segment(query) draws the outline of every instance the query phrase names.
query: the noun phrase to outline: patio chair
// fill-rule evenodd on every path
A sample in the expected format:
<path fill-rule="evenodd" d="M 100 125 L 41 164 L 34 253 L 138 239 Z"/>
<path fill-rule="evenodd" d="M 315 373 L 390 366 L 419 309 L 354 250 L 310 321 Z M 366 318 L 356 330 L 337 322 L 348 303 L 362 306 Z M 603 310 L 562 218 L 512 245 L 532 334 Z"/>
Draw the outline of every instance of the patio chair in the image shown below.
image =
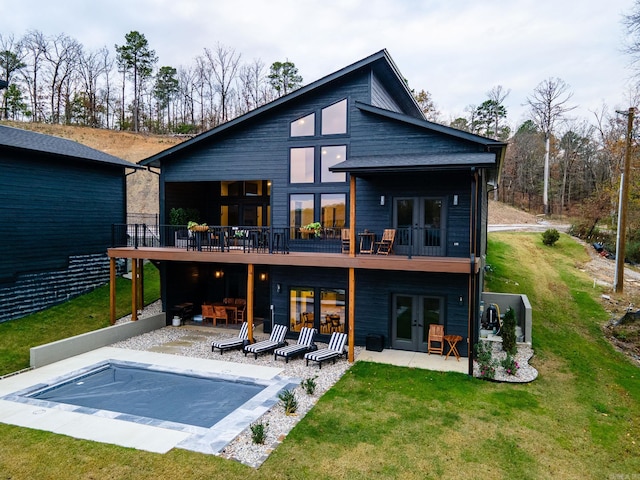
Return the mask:
<path fill-rule="evenodd" d="M 314 340 L 317 330 L 314 328 L 302 328 L 299 335 L 297 344 L 294 344 L 279 348 L 274 351 L 274 360 L 277 360 L 278 356 L 284 357 L 287 364 L 290 357 L 291 358 L 309 352 L 317 350 L 317 346 L 315 345 Z"/>
<path fill-rule="evenodd" d="M 253 353 L 256 360 L 259 353 L 269 352 L 286 345 L 285 337 L 289 328 L 285 325 L 276 324 L 274 325 L 269 339 L 252 344 L 246 345 L 243 349 L 245 356 L 249 353 Z"/>
<path fill-rule="evenodd" d="M 223 306 L 218 305 L 214 305 L 213 307 L 214 311 L 214 315 L 213 322 L 214 326 L 216 326 L 218 320 L 224 320 L 227 327 L 228 325 L 228 314 L 226 308 Z"/>
<path fill-rule="evenodd" d="M 311 352 L 306 353 L 304 357 L 306 360 L 306 365 L 308 366 L 310 360 L 317 362 L 320 369 L 321 369 L 322 362 L 329 360 L 333 360 L 333 364 L 338 356 L 346 355 L 344 349 L 348 334 L 344 333 L 335 332 L 331 335 L 328 347 Z"/>
<path fill-rule="evenodd" d="M 209 304 L 202 304 L 202 319 L 203 323 L 208 319 L 212 321 L 213 324 L 215 324 L 215 318 L 214 309 L 213 305 Z"/>
<path fill-rule="evenodd" d="M 428 354 L 434 352 L 443 355 L 444 343 L 444 326 L 436 324 L 430 324 L 429 328 L 428 337 Z M 438 343 L 440 346 L 433 346 L 432 342 Z"/>
<path fill-rule="evenodd" d="M 393 245 L 395 240 L 396 230 L 394 229 L 385 229 L 380 242 L 376 242 L 377 248 L 376 254 L 381 254 L 388 255 L 393 253 Z"/>
<path fill-rule="evenodd" d="M 217 347 L 220 351 L 221 356 L 223 351 L 237 348 L 241 348 L 249 342 L 248 335 L 248 326 L 247 322 L 243 322 L 239 333 L 237 337 L 233 337 L 228 339 L 217 341 L 212 342 L 212 353 Z"/>

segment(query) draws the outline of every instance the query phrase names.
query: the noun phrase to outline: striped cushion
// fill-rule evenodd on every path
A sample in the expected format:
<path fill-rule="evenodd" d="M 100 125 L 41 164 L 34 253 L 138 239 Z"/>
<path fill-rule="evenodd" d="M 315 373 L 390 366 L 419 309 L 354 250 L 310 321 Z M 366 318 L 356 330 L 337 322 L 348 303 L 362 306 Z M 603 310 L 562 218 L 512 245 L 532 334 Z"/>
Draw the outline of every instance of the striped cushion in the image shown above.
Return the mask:
<path fill-rule="evenodd" d="M 253 344 L 247 345 L 244 349 L 245 353 L 250 352 L 255 354 L 266 351 L 272 350 L 282 345 L 284 341 L 288 328 L 286 325 L 275 324 L 273 328 L 272 332 L 269 339 Z"/>
<path fill-rule="evenodd" d="M 278 356 L 282 356 L 287 358 L 311 349 L 314 348 L 314 338 L 317 331 L 315 328 L 303 327 L 300 332 L 297 344 L 291 345 L 276 349 L 274 352 L 274 358 Z"/>
<path fill-rule="evenodd" d="M 244 341 L 248 339 L 248 326 L 247 322 L 243 322 L 238 336 L 228 339 L 217 341 L 212 342 L 212 352 L 214 348 L 226 349 L 243 345 Z"/>
<path fill-rule="evenodd" d="M 328 347 L 324 349 L 320 349 L 316 351 L 305 354 L 305 359 L 319 362 L 337 357 L 343 354 L 344 348 L 346 342 L 347 336 L 345 333 L 333 332 Z"/>

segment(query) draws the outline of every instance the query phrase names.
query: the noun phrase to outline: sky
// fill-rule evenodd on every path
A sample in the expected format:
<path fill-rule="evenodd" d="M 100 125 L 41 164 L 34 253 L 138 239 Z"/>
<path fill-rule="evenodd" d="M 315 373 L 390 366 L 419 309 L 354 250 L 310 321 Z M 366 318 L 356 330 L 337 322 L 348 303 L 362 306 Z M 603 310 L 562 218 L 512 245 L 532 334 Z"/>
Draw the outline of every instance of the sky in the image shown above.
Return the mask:
<path fill-rule="evenodd" d="M 568 104 L 577 107 L 570 116 L 594 121 L 594 115 L 605 103 L 610 110 L 629 108 L 631 86 L 635 84 L 629 56 L 624 53 L 625 33 L 621 18 L 632 10 L 636 0 L 243 0 L 91 0 L 0 0 L 0 34 L 19 38 L 31 29 L 52 36 L 63 33 L 74 38 L 91 51 L 105 46 L 115 54 L 114 45 L 125 44 L 124 35 L 135 30 L 144 35 L 159 58 L 158 66 L 193 66 L 195 57 L 219 44 L 234 49 L 247 64 L 258 58 L 268 67 L 275 61 L 293 61 L 307 84 L 383 49 L 387 50 L 412 89 L 430 91 L 443 124 L 466 114 L 465 108 L 482 104 L 491 88 L 499 85 L 510 92 L 504 103 L 510 124 L 515 127 L 527 119 L 527 100 L 540 82 L 550 78 L 561 78 L 573 94 Z"/>

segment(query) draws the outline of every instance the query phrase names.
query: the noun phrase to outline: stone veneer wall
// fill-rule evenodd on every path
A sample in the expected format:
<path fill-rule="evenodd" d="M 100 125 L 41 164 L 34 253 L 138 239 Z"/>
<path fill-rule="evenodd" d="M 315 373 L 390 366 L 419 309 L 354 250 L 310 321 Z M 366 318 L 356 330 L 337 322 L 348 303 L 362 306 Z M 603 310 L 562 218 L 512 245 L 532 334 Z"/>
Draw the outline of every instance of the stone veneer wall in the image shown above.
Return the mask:
<path fill-rule="evenodd" d="M 14 283 L 6 284 L 0 283 L 0 322 L 18 318 L 50 307 L 92 290 L 109 282 L 109 260 L 106 254 L 93 254 L 89 255 L 72 256 L 66 269 L 47 272 L 33 273 L 20 275 Z"/>

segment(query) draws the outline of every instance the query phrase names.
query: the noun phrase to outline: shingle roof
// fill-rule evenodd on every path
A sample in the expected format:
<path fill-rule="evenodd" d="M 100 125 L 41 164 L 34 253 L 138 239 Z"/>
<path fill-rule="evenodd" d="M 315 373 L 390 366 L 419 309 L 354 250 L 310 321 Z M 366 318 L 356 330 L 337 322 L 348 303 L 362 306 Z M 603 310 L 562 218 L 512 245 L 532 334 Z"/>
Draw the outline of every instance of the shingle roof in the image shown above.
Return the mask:
<path fill-rule="evenodd" d="M 140 169 L 138 165 L 94 149 L 73 141 L 57 137 L 11 127 L 0 125 L 0 147 L 18 149 L 49 154 L 58 155 L 83 161 L 96 162 L 129 168 Z"/>
<path fill-rule="evenodd" d="M 353 157 L 330 168 L 334 172 L 368 173 L 422 171 L 432 169 L 439 169 L 437 170 L 476 167 L 492 167 L 496 165 L 496 153 L 482 152 L 480 153 L 452 153 L 430 154 L 386 155 L 361 157 Z"/>

